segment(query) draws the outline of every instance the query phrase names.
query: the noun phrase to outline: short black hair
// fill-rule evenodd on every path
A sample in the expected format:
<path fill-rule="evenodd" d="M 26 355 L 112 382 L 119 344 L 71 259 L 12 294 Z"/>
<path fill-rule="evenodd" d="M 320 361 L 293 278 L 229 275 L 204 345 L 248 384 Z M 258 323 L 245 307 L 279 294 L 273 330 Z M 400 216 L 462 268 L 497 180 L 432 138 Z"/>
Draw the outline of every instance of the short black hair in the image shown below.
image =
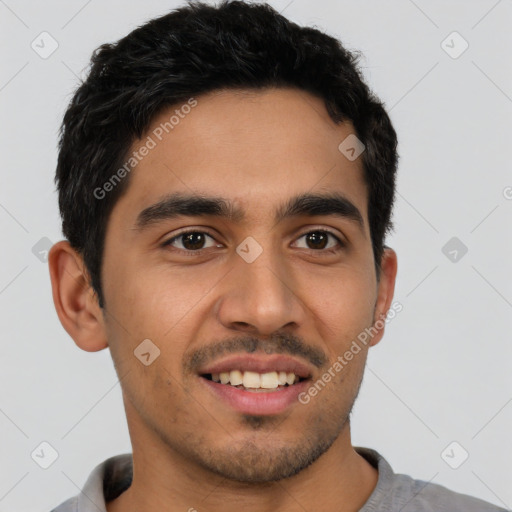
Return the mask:
<path fill-rule="evenodd" d="M 336 122 L 351 121 L 366 150 L 361 155 L 368 192 L 368 214 L 376 271 L 379 278 L 385 236 L 392 228 L 391 216 L 395 195 L 395 178 L 398 161 L 396 133 L 382 103 L 365 84 L 358 63 L 360 52 L 346 50 L 338 40 L 314 28 L 300 26 L 288 20 L 266 3 L 252 4 L 243 1 L 223 0 L 216 6 L 189 0 L 186 5 L 145 23 L 115 43 L 102 45 L 93 52 L 87 77 L 78 87 L 65 113 L 60 131 L 59 152 L 55 180 L 58 190 L 63 233 L 70 244 L 82 257 L 93 289 L 97 295 L 100 307 L 104 307 L 101 279 L 101 267 L 108 216 L 130 182 L 129 175 L 100 200 L 94 191 L 103 186 L 123 164 L 134 141 L 141 138 L 155 117 L 164 109 L 199 95 L 222 89 L 240 89 L 253 90 L 276 87 L 291 87 L 306 91 L 324 100 L 328 114 Z"/>

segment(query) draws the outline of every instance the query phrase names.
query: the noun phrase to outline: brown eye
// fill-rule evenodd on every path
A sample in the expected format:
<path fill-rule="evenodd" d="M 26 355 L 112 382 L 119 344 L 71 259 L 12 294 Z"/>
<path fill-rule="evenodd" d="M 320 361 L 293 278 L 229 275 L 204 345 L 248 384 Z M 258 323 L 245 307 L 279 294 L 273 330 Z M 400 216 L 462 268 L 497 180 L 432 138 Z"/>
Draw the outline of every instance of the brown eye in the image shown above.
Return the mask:
<path fill-rule="evenodd" d="M 323 230 L 314 230 L 316 231 L 311 231 L 302 235 L 299 239 L 304 239 L 306 246 L 302 248 L 314 250 L 335 249 L 337 246 L 342 248 L 343 244 L 339 238 L 333 234 L 327 231 Z"/>
<path fill-rule="evenodd" d="M 192 233 L 188 233 L 182 236 L 182 245 L 188 250 L 195 250 L 203 248 L 205 241 L 204 233 L 194 232 Z"/>
<path fill-rule="evenodd" d="M 208 233 L 197 231 L 191 231 L 187 232 L 184 232 L 164 242 L 163 246 L 171 246 L 177 249 L 191 252 L 195 251 L 199 251 L 205 248 L 215 246 L 214 239 Z M 209 246 L 204 246 L 208 239 L 212 241 Z"/>
<path fill-rule="evenodd" d="M 328 242 L 328 237 L 326 233 L 320 232 L 314 232 L 306 234 L 306 243 L 313 249 L 324 249 Z"/>

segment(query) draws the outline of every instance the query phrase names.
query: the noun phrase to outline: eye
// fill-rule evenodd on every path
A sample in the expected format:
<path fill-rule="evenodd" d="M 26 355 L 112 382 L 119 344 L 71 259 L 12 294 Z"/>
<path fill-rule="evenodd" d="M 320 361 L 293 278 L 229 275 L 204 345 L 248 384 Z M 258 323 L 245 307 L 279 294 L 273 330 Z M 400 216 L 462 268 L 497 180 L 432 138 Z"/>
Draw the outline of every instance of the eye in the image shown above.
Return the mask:
<path fill-rule="evenodd" d="M 171 246 L 179 250 L 190 252 L 198 252 L 208 247 L 221 246 L 215 243 L 215 240 L 212 236 L 205 232 L 199 231 L 187 231 L 173 237 L 162 244 L 162 247 Z M 210 245 L 205 245 L 209 238 L 211 240 Z"/>
<path fill-rule="evenodd" d="M 325 230 L 313 230 L 315 231 L 310 231 L 300 236 L 297 240 L 304 239 L 306 246 L 300 247 L 303 248 L 313 250 L 315 251 L 329 249 L 334 249 L 334 251 L 328 251 L 330 252 L 334 252 L 338 249 L 344 247 L 344 244 L 339 238 L 329 231 Z M 329 241 L 331 244 L 329 245 Z"/>
<path fill-rule="evenodd" d="M 166 241 L 162 243 L 162 247 L 166 247 L 170 246 L 177 250 L 185 253 L 194 254 L 200 253 L 205 249 L 213 247 L 222 247 L 222 244 L 217 244 L 213 236 L 203 231 L 191 230 L 182 232 Z M 301 248 L 308 249 L 315 252 L 335 252 L 345 246 L 344 243 L 335 235 L 329 231 L 320 229 L 307 232 L 300 236 L 297 240 L 304 239 L 306 245 L 295 245 Z"/>

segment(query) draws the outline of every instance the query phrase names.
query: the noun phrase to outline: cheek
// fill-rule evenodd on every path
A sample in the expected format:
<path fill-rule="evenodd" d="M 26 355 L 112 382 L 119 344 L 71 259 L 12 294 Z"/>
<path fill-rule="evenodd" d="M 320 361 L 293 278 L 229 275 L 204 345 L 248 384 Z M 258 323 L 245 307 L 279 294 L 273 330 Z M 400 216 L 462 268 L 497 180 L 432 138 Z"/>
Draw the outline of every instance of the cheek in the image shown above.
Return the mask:
<path fill-rule="evenodd" d="M 304 292 L 303 297 L 324 340 L 329 346 L 330 352 L 338 354 L 366 328 L 372 324 L 376 295 L 376 285 L 372 274 L 366 271 L 359 271 L 353 267 L 329 275 L 317 276 L 303 285 Z M 311 282 L 317 283 L 312 287 Z"/>
<path fill-rule="evenodd" d="M 112 286 L 115 296 L 112 302 L 115 306 L 115 315 L 128 329 L 133 335 L 143 339 L 147 337 L 164 340 L 170 337 L 184 326 L 197 321 L 197 316 L 208 300 L 208 295 L 222 276 L 214 271 L 204 272 L 198 267 L 192 267 L 177 269 L 169 264 L 162 264 L 151 267 L 147 265 L 136 268 L 132 271 L 127 271 L 122 277 L 119 273 Z"/>

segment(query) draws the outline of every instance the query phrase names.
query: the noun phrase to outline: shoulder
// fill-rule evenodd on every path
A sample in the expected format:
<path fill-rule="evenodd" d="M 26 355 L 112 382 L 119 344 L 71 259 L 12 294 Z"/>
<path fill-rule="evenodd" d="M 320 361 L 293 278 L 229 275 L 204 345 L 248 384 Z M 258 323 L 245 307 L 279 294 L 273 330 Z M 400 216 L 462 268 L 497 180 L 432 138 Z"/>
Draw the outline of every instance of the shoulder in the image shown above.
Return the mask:
<path fill-rule="evenodd" d="M 131 452 L 113 456 L 107 459 L 96 466 L 89 475 L 81 492 L 77 495 L 68 499 L 52 510 L 51 512 L 106 512 L 106 503 L 115 498 L 131 485 L 133 470 L 133 461 Z"/>
<path fill-rule="evenodd" d="M 78 509 L 78 498 L 79 497 L 75 496 L 73 497 L 68 499 L 55 508 L 50 511 L 51 512 L 76 512 Z"/>
<path fill-rule="evenodd" d="M 505 512 L 505 509 L 499 507 L 477 498 L 464 494 L 453 491 L 441 485 L 421 480 L 417 480 L 407 475 L 396 474 L 391 489 L 389 498 L 392 503 L 401 503 L 398 509 L 404 512 L 477 512 Z"/>
<path fill-rule="evenodd" d="M 404 474 L 396 474 L 384 457 L 374 450 L 368 448 L 356 447 L 356 451 L 378 470 L 379 474 L 377 485 L 360 512 L 379 512 L 383 511 L 390 512 L 396 511 L 407 512 L 506 512 L 506 509 L 498 507 L 482 500 L 465 494 L 458 493 L 438 484 L 416 479 Z"/>

